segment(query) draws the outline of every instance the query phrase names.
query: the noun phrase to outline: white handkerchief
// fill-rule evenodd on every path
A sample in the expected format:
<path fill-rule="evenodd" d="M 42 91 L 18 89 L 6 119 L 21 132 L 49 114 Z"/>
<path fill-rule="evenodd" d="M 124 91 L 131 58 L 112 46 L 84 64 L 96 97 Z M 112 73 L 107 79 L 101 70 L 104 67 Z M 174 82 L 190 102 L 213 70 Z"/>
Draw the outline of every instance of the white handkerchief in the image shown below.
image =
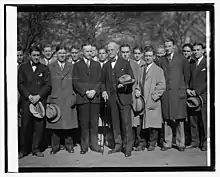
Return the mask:
<path fill-rule="evenodd" d="M 207 69 L 205 68 L 204 68 L 200 71 L 205 71 Z"/>
<path fill-rule="evenodd" d="M 42 77 L 43 76 L 42 72 L 40 75 L 39 73 L 39 77 Z"/>

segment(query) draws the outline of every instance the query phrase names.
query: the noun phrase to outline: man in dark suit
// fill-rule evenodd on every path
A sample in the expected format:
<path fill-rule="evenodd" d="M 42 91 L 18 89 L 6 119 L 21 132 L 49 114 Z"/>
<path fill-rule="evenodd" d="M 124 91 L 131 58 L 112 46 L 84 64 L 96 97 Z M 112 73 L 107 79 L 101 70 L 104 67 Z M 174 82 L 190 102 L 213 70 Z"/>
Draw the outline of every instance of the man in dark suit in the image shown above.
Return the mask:
<path fill-rule="evenodd" d="M 186 91 L 189 87 L 190 72 L 189 63 L 182 55 L 175 51 L 175 44 L 173 39 L 166 39 L 165 44 L 166 56 L 158 61 L 158 65 L 163 69 L 165 75 L 166 83 L 166 90 L 162 97 L 162 115 L 165 122 L 164 126 L 165 130 L 165 141 L 163 146 L 161 149 L 162 151 L 166 151 L 172 147 L 172 141 L 174 133 L 176 133 L 176 145 L 179 151 L 184 151 L 185 149 L 184 121 L 187 116 L 186 97 L 187 99 Z"/>
<path fill-rule="evenodd" d="M 22 117 L 20 137 L 20 148 L 19 159 L 29 154 L 29 145 L 28 141 L 32 139 L 32 154 L 39 157 L 43 157 L 44 156 L 42 152 L 40 152 L 40 147 L 42 142 L 43 134 L 45 128 L 46 118 L 38 119 L 31 114 L 29 110 L 29 106 L 32 102 L 34 105 L 40 101 L 41 101 L 44 107 L 46 106 L 46 101 L 49 94 L 51 90 L 51 82 L 50 73 L 48 67 L 44 65 L 39 62 L 41 53 L 40 48 L 34 47 L 30 49 L 30 54 L 31 60 L 21 65 L 18 72 L 18 89 L 21 96 L 22 102 Z"/>
<path fill-rule="evenodd" d="M 191 64 L 191 71 L 192 75 L 190 81 L 190 89 L 187 90 L 187 94 L 190 96 L 201 96 L 203 103 L 201 111 L 192 111 L 192 113 L 190 117 L 191 131 L 191 144 L 186 148 L 195 148 L 199 147 L 199 143 L 200 143 L 202 152 L 207 150 L 207 60 L 205 56 L 204 55 L 204 48 L 203 44 L 199 43 L 194 43 L 193 48 L 195 56 L 195 62 Z M 199 142 L 200 133 L 198 132 L 201 132 L 201 139 Z M 200 129 L 201 131 L 198 130 Z"/>
<path fill-rule="evenodd" d="M 102 153 L 102 151 L 98 143 L 98 129 L 99 107 L 100 100 L 101 72 L 101 68 L 100 64 L 92 59 L 92 46 L 89 44 L 85 44 L 82 46 L 83 54 L 83 58 L 78 62 L 74 64 L 73 75 L 73 88 L 77 95 L 76 99 L 76 103 L 78 106 L 80 126 L 81 126 L 81 154 L 84 154 L 88 151 L 89 143 L 91 150 Z"/>
<path fill-rule="evenodd" d="M 115 144 L 114 148 L 108 152 L 109 154 L 119 152 L 122 150 L 122 138 L 123 140 L 123 151 L 126 157 L 131 156 L 132 147 L 133 143 L 132 138 L 131 110 L 132 98 L 132 85 L 126 86 L 118 83 L 119 77 L 125 74 L 129 74 L 134 80 L 134 76 L 129 62 L 123 59 L 118 56 L 119 49 L 119 45 L 114 42 L 110 42 L 108 45 L 109 61 L 105 64 L 103 68 L 102 83 L 102 95 L 105 101 L 109 101 L 111 111 L 112 123 L 113 133 Z M 123 139 L 122 137 L 123 134 Z"/>

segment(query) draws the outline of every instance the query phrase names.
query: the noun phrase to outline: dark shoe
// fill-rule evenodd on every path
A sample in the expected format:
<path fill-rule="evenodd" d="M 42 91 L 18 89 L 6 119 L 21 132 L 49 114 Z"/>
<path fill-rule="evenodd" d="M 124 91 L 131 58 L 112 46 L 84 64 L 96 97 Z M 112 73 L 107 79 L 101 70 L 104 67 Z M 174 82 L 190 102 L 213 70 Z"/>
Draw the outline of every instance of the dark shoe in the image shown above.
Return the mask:
<path fill-rule="evenodd" d="M 19 159 L 20 159 L 28 155 L 28 153 L 20 152 L 19 155 Z"/>
<path fill-rule="evenodd" d="M 95 149 L 93 150 L 94 152 L 103 153 L 103 151 L 100 147 L 100 149 Z"/>
<path fill-rule="evenodd" d="M 122 148 L 121 150 L 121 147 L 117 148 L 115 148 L 109 151 L 108 150 L 108 154 L 117 153 L 117 152 L 121 152 Z"/>
<path fill-rule="evenodd" d="M 131 155 L 131 151 L 127 151 L 126 153 L 125 151 L 125 157 L 130 157 Z"/>
<path fill-rule="evenodd" d="M 72 148 L 66 148 L 66 151 L 69 153 L 74 153 L 74 149 Z"/>
<path fill-rule="evenodd" d="M 201 151 L 207 151 L 207 147 L 203 146 L 201 149 Z"/>
<path fill-rule="evenodd" d="M 51 155 L 55 155 L 59 150 L 60 149 L 54 150 L 52 149 L 50 152 Z"/>
<path fill-rule="evenodd" d="M 150 151 L 154 151 L 155 149 L 155 147 L 153 146 L 149 146 L 147 150 Z"/>
<path fill-rule="evenodd" d="M 137 151 L 141 151 L 145 150 L 145 147 L 141 145 L 140 145 L 134 150 Z"/>
<path fill-rule="evenodd" d="M 198 146 L 196 145 L 191 144 L 188 146 L 186 146 L 186 149 L 198 148 Z"/>
<path fill-rule="evenodd" d="M 185 151 L 185 147 L 178 147 L 178 149 L 177 147 L 178 151 Z"/>
<path fill-rule="evenodd" d="M 81 154 L 83 155 L 87 153 L 87 151 L 81 150 L 80 153 Z"/>
<path fill-rule="evenodd" d="M 41 152 L 36 152 L 31 154 L 34 156 L 40 157 L 44 157 L 44 154 Z"/>
<path fill-rule="evenodd" d="M 166 151 L 172 148 L 170 147 L 165 147 L 165 146 L 161 148 L 161 151 Z"/>

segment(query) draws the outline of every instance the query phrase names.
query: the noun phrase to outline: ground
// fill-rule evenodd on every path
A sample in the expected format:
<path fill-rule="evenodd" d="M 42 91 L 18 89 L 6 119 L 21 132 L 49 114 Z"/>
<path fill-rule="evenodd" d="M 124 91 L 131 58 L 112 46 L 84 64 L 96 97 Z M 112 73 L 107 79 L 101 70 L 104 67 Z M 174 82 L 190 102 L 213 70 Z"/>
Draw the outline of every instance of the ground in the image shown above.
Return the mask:
<path fill-rule="evenodd" d="M 106 147 L 103 155 L 92 151 L 90 151 L 85 155 L 80 155 L 80 147 L 78 146 L 73 149 L 75 149 L 75 153 L 71 154 L 63 150 L 59 152 L 55 155 L 50 155 L 50 149 L 44 150 L 44 157 L 41 158 L 30 155 L 19 160 L 19 167 L 148 167 L 179 166 L 207 166 L 207 152 L 203 152 L 199 149 L 188 149 L 183 152 L 179 152 L 179 151 L 175 149 L 171 149 L 165 152 L 160 151 L 160 149 L 158 146 L 154 151 L 150 152 L 145 149 L 145 151 L 138 152 L 132 151 L 132 156 L 128 158 L 124 158 L 124 154 L 120 153 L 112 154 L 107 154 L 108 149 L 110 148 Z"/>

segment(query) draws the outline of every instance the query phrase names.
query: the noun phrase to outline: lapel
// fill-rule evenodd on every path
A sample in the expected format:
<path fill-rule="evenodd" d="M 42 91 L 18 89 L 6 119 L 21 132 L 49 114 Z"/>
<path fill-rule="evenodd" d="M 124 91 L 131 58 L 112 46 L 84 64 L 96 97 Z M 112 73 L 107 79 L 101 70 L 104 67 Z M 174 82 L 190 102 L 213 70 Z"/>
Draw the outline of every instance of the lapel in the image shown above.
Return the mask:
<path fill-rule="evenodd" d="M 170 63 L 169 62 L 167 57 L 166 56 L 168 64 L 170 67 L 174 65 L 177 60 L 178 57 L 177 56 L 175 52 L 174 51 L 173 57 Z"/>
<path fill-rule="evenodd" d="M 152 70 L 152 67 L 155 67 L 153 66 L 154 64 L 153 62 L 150 68 L 149 68 L 147 72 L 146 71 L 145 69 L 146 74 L 145 79 L 146 80 L 147 80 L 151 74 Z"/>
<path fill-rule="evenodd" d="M 70 63 L 66 61 L 64 66 L 64 70 L 62 71 L 63 75 L 64 78 L 68 73 L 69 73 L 71 65 Z"/>
<path fill-rule="evenodd" d="M 32 68 L 31 62 L 28 62 L 27 69 L 29 74 L 30 73 L 36 75 L 39 73 L 39 69 L 41 68 L 40 63 L 39 64 L 36 68 L 34 72 Z"/>
<path fill-rule="evenodd" d="M 198 66 L 197 67 L 195 62 L 195 74 L 196 76 L 199 72 L 204 66 L 205 64 L 206 66 L 206 60 L 204 56 L 203 57 Z"/>
<path fill-rule="evenodd" d="M 109 60 L 107 64 L 107 71 L 109 79 L 111 82 L 112 70 L 111 61 Z"/>
<path fill-rule="evenodd" d="M 116 62 L 115 67 L 114 67 L 116 71 L 116 73 L 120 73 L 117 71 L 120 71 L 121 65 L 123 61 L 123 59 L 119 57 L 118 58 Z"/>

